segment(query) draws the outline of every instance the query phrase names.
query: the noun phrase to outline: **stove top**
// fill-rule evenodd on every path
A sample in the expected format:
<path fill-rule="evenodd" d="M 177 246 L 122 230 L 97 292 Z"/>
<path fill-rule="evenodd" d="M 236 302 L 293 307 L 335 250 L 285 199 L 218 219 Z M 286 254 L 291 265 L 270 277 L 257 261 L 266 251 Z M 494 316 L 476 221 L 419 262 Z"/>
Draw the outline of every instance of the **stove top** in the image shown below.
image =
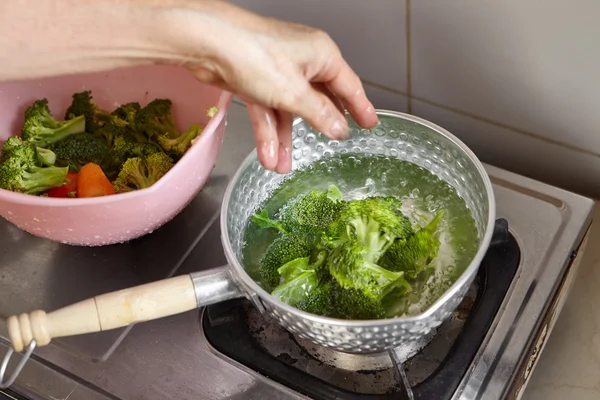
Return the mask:
<path fill-rule="evenodd" d="M 451 381 L 442 399 L 497 399 L 518 397 L 562 305 L 555 300 L 568 293 L 571 265 L 589 227 L 594 203 L 589 199 L 486 165 L 494 186 L 498 218 L 506 220 L 510 231 L 509 241 L 491 247 L 470 294 L 460 308 L 420 352 L 419 345 L 365 358 L 328 353 L 282 332 L 242 303 L 229 302 L 124 329 L 57 340 L 35 351 L 12 390 L 30 399 L 102 400 L 107 399 L 163 400 L 168 399 L 327 399 L 338 394 L 372 397 L 403 394 L 402 370 L 417 399 L 441 381 Z M 95 248 L 78 248 L 53 243 L 27 235 L 3 220 L 0 226 L 0 357 L 8 347 L 4 317 L 32 309 L 52 309 L 107 292 L 178 274 L 217 267 L 226 263 L 220 243 L 219 208 L 227 183 L 241 161 L 254 147 L 252 128 L 243 104 L 233 103 L 229 113 L 226 136 L 220 158 L 206 187 L 178 217 L 152 234 L 126 244 Z M 249 327 L 241 334 L 232 333 L 245 323 Z M 14 357 L 10 369 L 20 358 Z"/>
<path fill-rule="evenodd" d="M 263 375 L 312 398 L 327 400 L 343 399 L 354 400 L 368 399 L 381 400 L 405 398 L 450 400 L 482 343 L 518 269 L 521 253 L 517 241 L 509 232 L 506 220 L 497 220 L 495 238 L 482 263 L 477 277 L 463 301 L 449 320 L 422 341 L 407 344 L 388 352 L 365 355 L 349 354 L 321 347 L 296 337 L 282 328 L 278 323 L 263 316 L 246 301 L 236 300 L 207 307 L 203 314 L 202 323 L 205 337 L 215 351 L 221 353 Z"/>

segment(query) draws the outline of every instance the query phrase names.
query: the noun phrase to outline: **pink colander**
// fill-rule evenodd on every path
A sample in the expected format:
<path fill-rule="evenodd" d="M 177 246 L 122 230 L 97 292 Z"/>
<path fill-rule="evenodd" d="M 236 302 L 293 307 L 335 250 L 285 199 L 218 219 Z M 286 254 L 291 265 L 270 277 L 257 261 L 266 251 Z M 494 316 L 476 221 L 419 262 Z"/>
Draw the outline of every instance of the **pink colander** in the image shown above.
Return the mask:
<path fill-rule="evenodd" d="M 155 98 L 170 98 L 173 103 L 173 111 L 178 128 L 182 131 L 194 122 L 205 126 L 203 133 L 176 165 L 154 185 L 149 188 L 128 193 L 94 198 L 52 198 L 21 194 L 0 189 L 0 216 L 29 233 L 47 239 L 73 245 L 96 246 L 120 243 L 148 234 L 173 218 L 198 194 L 212 171 L 222 144 L 227 110 L 233 95 L 217 88 L 200 83 L 193 75 L 183 68 L 171 66 L 147 66 L 96 73 L 57 77 L 0 84 L 0 144 L 11 135 L 19 134 L 25 108 L 38 98 L 48 98 L 50 109 L 57 118 L 62 118 L 72 99 L 72 94 L 84 90 L 91 90 L 95 101 L 99 106 L 111 110 L 126 102 L 138 101 L 143 106 Z M 213 105 L 220 109 L 212 119 L 205 113 Z"/>

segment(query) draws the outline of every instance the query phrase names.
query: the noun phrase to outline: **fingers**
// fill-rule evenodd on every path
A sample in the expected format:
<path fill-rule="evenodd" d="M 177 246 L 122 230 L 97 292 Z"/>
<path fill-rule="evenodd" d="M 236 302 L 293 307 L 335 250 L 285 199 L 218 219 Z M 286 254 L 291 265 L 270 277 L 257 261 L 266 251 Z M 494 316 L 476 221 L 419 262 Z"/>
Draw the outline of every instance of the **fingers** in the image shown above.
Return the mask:
<path fill-rule="evenodd" d="M 274 111 L 257 104 L 247 104 L 247 108 L 253 127 L 257 149 L 258 157 L 263 167 L 269 170 L 273 170 L 278 166 L 279 148 L 279 143 L 277 127 L 277 119 Z M 291 130 L 289 134 L 291 137 Z"/>
<path fill-rule="evenodd" d="M 277 117 L 277 132 L 279 143 L 279 150 L 277 166 L 275 168 L 275 172 L 281 174 L 285 174 L 291 171 L 292 163 L 291 155 L 292 139 L 292 134 L 293 114 L 286 112 L 279 111 L 276 113 Z"/>
<path fill-rule="evenodd" d="M 334 62 L 339 64 L 336 66 L 332 66 L 337 72 L 330 80 L 326 81 L 327 86 L 332 93 L 344 104 L 357 124 L 365 128 L 372 128 L 376 126 L 378 121 L 377 115 L 372 104 L 367 98 L 361 81 L 357 74 L 356 74 L 341 56 Z"/>
<path fill-rule="evenodd" d="M 332 93 L 326 85 L 326 84 L 320 82 L 318 83 L 312 83 L 313 88 L 328 97 L 334 104 L 340 113 L 344 115 L 346 113 L 344 104 Z"/>
<path fill-rule="evenodd" d="M 334 102 L 325 94 L 317 89 L 309 82 L 304 78 L 300 77 L 290 86 L 297 89 L 293 92 L 282 94 L 277 105 L 277 109 L 287 111 L 298 115 L 316 130 L 321 132 L 332 139 L 345 139 L 348 135 L 348 123 L 345 114 L 339 110 Z"/>

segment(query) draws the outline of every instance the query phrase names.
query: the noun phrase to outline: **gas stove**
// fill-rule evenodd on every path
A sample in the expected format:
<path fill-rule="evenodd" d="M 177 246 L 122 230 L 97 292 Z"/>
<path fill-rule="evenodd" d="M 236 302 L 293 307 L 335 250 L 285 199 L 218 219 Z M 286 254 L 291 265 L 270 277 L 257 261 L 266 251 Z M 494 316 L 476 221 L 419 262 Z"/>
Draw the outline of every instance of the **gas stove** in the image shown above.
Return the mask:
<path fill-rule="evenodd" d="M 244 300 L 235 300 L 123 329 L 55 340 L 48 346 L 36 349 L 7 396 L 22 399 L 64 399 L 77 400 L 124 399 L 153 400 L 176 399 L 390 399 L 519 399 L 569 291 L 589 230 L 594 202 L 589 199 L 491 166 L 485 165 L 494 185 L 497 207 L 496 235 L 468 295 L 453 316 L 422 342 L 408 344 L 389 352 L 357 356 L 324 349 L 293 336 L 259 313 Z M 229 112 L 226 136 L 219 160 L 205 188 L 179 216 L 156 232 L 125 244 L 96 248 L 69 247 L 33 237 L 0 220 L 0 357 L 9 348 L 3 317 L 34 309 L 54 309 L 99 294 L 179 274 L 216 267 L 226 263 L 220 242 L 219 216 L 220 204 L 228 181 L 243 158 L 254 148 L 252 128 L 243 104 L 234 102 Z M 19 361 L 14 356 L 8 371 Z"/>

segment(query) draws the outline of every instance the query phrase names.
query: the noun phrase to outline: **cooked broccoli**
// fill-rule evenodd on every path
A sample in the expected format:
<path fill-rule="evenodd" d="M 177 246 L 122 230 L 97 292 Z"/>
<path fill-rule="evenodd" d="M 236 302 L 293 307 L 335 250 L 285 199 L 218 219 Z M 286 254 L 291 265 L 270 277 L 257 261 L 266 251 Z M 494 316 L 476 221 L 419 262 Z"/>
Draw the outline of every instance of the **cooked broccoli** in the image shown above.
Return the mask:
<path fill-rule="evenodd" d="M 332 287 L 331 308 L 329 316 L 336 318 L 345 319 L 361 320 L 380 319 L 386 317 L 386 311 L 381 301 L 367 296 L 361 290 L 350 288 L 345 289 L 338 285 L 333 284 Z"/>
<path fill-rule="evenodd" d="M 101 108 L 96 104 L 94 103 L 91 91 L 87 90 L 73 94 L 72 98 L 72 102 L 65 114 L 65 119 L 69 120 L 81 116 L 85 116 L 85 130 L 90 133 L 94 133 L 103 126 L 108 120 L 110 116 L 109 112 Z"/>
<path fill-rule="evenodd" d="M 436 215 L 427 225 L 412 235 L 405 239 L 396 240 L 392 246 L 387 250 L 379 262 L 384 267 L 392 271 L 403 271 L 407 279 L 413 279 L 421 273 L 430 263 L 437 256 L 440 244 L 439 237 L 437 230 L 444 212 L 440 211 Z"/>
<path fill-rule="evenodd" d="M 340 218 L 340 214 L 346 203 L 341 202 L 341 194 L 336 187 L 331 187 L 328 192 L 324 192 L 317 190 L 313 190 L 293 200 L 282 209 L 280 218 L 283 226 L 287 231 L 316 234 L 318 236 L 327 231 L 329 226 Z"/>
<path fill-rule="evenodd" d="M 376 319 L 384 318 L 386 315 L 386 311 L 381 301 L 373 299 L 364 295 L 360 290 L 350 288 L 346 289 L 342 288 L 334 279 L 329 279 L 310 291 L 304 299 L 295 304 L 295 308 L 317 315 L 343 319 L 353 319 L 357 320 Z"/>
<path fill-rule="evenodd" d="M 130 102 L 120 106 L 111 113 L 112 115 L 117 117 L 133 127 L 134 126 L 137 114 L 141 109 L 141 105 L 137 102 Z"/>
<path fill-rule="evenodd" d="M 291 261 L 300 258 L 311 256 L 311 248 L 310 244 L 305 238 L 294 235 L 287 235 L 279 237 L 272 242 L 267 249 L 260 262 L 259 270 L 261 278 L 265 284 L 272 288 L 277 287 L 280 283 L 281 276 L 279 270 L 282 266 Z"/>
<path fill-rule="evenodd" d="M 374 235 L 370 229 L 364 239 L 369 243 L 345 240 L 330 252 L 327 262 L 328 268 L 330 273 L 345 290 L 353 288 L 361 291 L 367 297 L 380 301 L 396 287 L 410 287 L 403 276 L 403 272 L 394 272 L 381 267 L 376 262 L 382 254 L 381 250 L 387 242 L 377 231 Z"/>
<path fill-rule="evenodd" d="M 121 170 L 125 162 L 130 158 L 140 157 L 144 158 L 156 153 L 162 153 L 161 149 L 157 144 L 148 142 L 142 143 L 138 142 L 135 137 L 127 133 L 119 132 L 113 139 L 112 144 L 106 156 L 100 165 L 108 178 L 115 178 Z"/>
<path fill-rule="evenodd" d="M 157 152 L 145 157 L 135 157 L 127 159 L 113 184 L 116 193 L 122 193 L 149 187 L 155 183 L 173 167 L 173 160 L 167 155 L 161 152 Z"/>
<path fill-rule="evenodd" d="M 385 235 L 387 239 L 404 238 L 412 234 L 412 227 L 410 221 L 401 211 L 401 201 L 393 197 L 369 197 L 362 199 L 349 201 L 343 211 L 340 221 L 344 227 L 352 226 L 356 229 L 365 228 L 365 224 L 358 223 L 365 218 L 378 224 L 380 232 Z"/>
<path fill-rule="evenodd" d="M 54 152 L 48 149 L 37 147 L 38 162 L 42 165 L 45 166 L 53 166 L 55 165 L 57 156 Z"/>
<path fill-rule="evenodd" d="M 290 305 L 295 306 L 306 301 L 311 295 L 313 290 L 318 287 L 319 279 L 318 271 L 324 260 L 324 254 L 322 253 L 317 256 L 315 261 L 311 265 L 310 256 L 297 258 L 290 261 L 281 266 L 278 270 L 281 284 L 274 289 L 271 294 L 280 300 Z"/>
<path fill-rule="evenodd" d="M 108 152 L 108 146 L 105 140 L 95 135 L 86 132 L 73 135 L 49 147 L 56 155 L 56 166 L 68 167 L 71 172 L 78 172 L 82 166 L 90 162 L 100 164 Z"/>
<path fill-rule="evenodd" d="M 163 134 L 157 137 L 157 141 L 164 151 L 176 160 L 180 159 L 190 147 L 192 141 L 202 133 L 203 129 L 200 125 L 193 124 L 184 132 L 180 135 L 174 138 L 168 133 Z"/>
<path fill-rule="evenodd" d="M 261 229 L 274 228 L 285 234 L 289 233 L 288 232 L 281 223 L 269 217 L 268 212 L 264 209 L 259 212 L 255 213 L 251 218 L 252 222 L 258 225 Z"/>
<path fill-rule="evenodd" d="M 0 188 L 17 192 L 29 194 L 37 194 L 43 192 L 48 189 L 62 185 L 66 178 L 68 172 L 68 168 L 64 168 L 52 166 L 46 166 L 40 161 L 43 157 L 38 152 L 37 147 L 33 144 L 27 142 L 16 136 L 11 136 L 3 145 L 2 154 L 0 158 Z"/>
<path fill-rule="evenodd" d="M 317 315 L 326 316 L 332 316 L 332 282 L 326 282 L 321 284 L 308 293 L 302 300 L 296 303 L 295 307 L 303 311 Z"/>
<path fill-rule="evenodd" d="M 73 134 L 84 132 L 86 121 L 83 115 L 64 121 L 60 121 L 54 118 L 48 106 L 48 100 L 44 98 L 36 101 L 25 110 L 25 119 L 21 131 L 21 135 L 22 139 L 40 147 L 44 148 L 51 144 L 58 142 Z"/>
<path fill-rule="evenodd" d="M 212 118 L 213 117 L 217 114 L 219 110 L 218 107 L 214 106 L 211 106 L 207 111 L 207 116 Z"/>
<path fill-rule="evenodd" d="M 180 133 L 176 126 L 172 112 L 172 102 L 168 99 L 155 99 L 149 103 L 138 112 L 136 114 L 135 120 L 136 130 L 145 133 L 147 137 L 153 139 L 165 135 L 171 138 L 175 138 L 179 136 Z"/>

